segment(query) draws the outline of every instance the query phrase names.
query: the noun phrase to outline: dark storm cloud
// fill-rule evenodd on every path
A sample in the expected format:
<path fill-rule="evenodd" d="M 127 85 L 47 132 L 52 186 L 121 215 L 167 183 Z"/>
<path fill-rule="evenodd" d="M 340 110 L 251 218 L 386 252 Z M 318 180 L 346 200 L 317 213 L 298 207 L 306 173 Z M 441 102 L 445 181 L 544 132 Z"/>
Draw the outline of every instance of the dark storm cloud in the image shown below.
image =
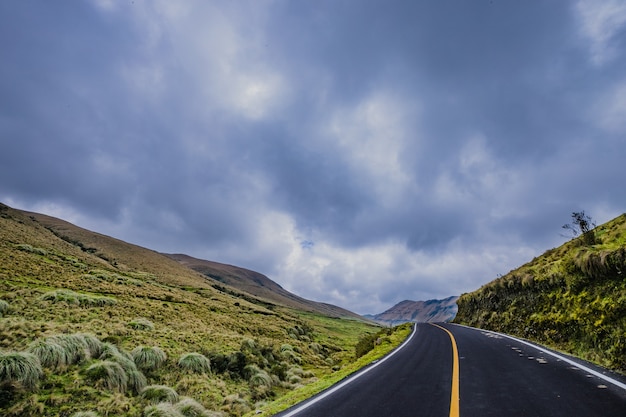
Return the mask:
<path fill-rule="evenodd" d="M 619 2 L 412 1 L 220 2 L 189 1 L 121 2 L 98 0 L 78 3 L 5 2 L 0 5 L 0 200 L 18 207 L 48 212 L 93 229 L 161 251 L 179 252 L 256 269 L 303 296 L 338 304 L 362 312 L 377 312 L 404 298 L 445 297 L 475 288 L 564 240 L 559 231 L 571 211 L 585 209 L 601 223 L 622 212 L 626 201 L 619 191 L 624 173 L 626 118 L 625 36 L 626 7 Z"/>

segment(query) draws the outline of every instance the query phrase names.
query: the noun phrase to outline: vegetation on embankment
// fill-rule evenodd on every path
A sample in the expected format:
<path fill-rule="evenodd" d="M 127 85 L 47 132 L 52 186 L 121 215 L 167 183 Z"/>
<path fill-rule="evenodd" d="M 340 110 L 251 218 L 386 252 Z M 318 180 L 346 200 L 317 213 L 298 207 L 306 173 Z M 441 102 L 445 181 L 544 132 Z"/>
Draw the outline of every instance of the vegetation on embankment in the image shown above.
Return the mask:
<path fill-rule="evenodd" d="M 578 237 L 557 248 L 549 250 L 532 261 L 485 285 L 477 291 L 462 295 L 458 301 L 459 310 L 454 322 L 502 332 L 536 341 L 600 364 L 626 374 L 626 214 L 593 229 L 595 244 L 587 245 L 588 237 Z"/>
<path fill-rule="evenodd" d="M 355 345 L 365 336 L 379 331 L 381 327 L 362 321 L 333 318 L 271 304 L 222 285 L 215 286 L 209 279 L 155 252 L 87 231 L 70 236 L 57 229 L 54 233 L 34 216 L 0 204 L 0 416 L 44 416 L 111 415 L 142 416 L 155 415 L 240 416 L 281 398 L 293 391 L 344 370 L 355 361 Z M 380 348 L 392 349 L 394 343 L 381 343 Z"/>

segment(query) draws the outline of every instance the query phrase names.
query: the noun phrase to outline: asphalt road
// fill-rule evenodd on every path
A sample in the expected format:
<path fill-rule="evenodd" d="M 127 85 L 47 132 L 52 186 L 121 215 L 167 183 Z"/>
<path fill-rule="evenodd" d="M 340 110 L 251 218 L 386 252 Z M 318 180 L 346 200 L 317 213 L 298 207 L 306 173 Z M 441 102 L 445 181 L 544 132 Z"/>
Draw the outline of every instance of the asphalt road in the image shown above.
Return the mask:
<path fill-rule="evenodd" d="M 409 340 L 390 356 L 315 397 L 279 414 L 282 417 L 379 417 L 384 416 L 401 417 L 408 416 L 459 417 L 517 416 L 584 417 L 626 417 L 626 379 L 584 362 L 559 355 L 541 347 L 493 333 L 449 324 L 418 324 Z"/>

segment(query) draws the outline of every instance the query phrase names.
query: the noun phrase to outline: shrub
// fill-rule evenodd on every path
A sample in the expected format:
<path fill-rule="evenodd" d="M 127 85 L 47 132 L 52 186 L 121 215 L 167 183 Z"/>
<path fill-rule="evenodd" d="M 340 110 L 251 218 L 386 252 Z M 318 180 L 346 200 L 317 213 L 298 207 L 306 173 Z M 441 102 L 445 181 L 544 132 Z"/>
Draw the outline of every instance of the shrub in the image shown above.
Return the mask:
<path fill-rule="evenodd" d="M 9 303 L 4 300 L 0 299 L 0 318 L 9 313 L 10 307 Z"/>
<path fill-rule="evenodd" d="M 106 388 L 113 391 L 118 391 L 122 393 L 126 391 L 128 384 L 128 377 L 121 365 L 116 362 L 105 360 L 99 360 L 88 367 L 85 372 L 86 376 L 93 382 L 102 382 Z"/>
<path fill-rule="evenodd" d="M 128 323 L 128 326 L 136 330 L 145 330 L 149 331 L 154 330 L 154 324 L 149 320 L 145 318 L 137 318 L 132 321 Z"/>
<path fill-rule="evenodd" d="M 0 382 L 4 383 L 10 381 L 19 383 L 28 389 L 32 389 L 36 387 L 43 374 L 40 362 L 36 356 L 31 353 L 25 352 L 9 352 L 5 353 L 0 353 Z"/>
<path fill-rule="evenodd" d="M 165 363 L 167 356 L 165 352 L 158 347 L 153 347 L 139 346 L 132 351 L 131 354 L 136 365 L 140 369 L 146 371 L 153 371 L 161 367 Z"/>
<path fill-rule="evenodd" d="M 140 394 L 141 398 L 148 400 L 150 403 L 155 404 L 166 402 L 171 404 L 176 403 L 179 399 L 178 393 L 172 388 L 168 386 L 162 385 L 151 385 L 144 387 Z"/>
<path fill-rule="evenodd" d="M 44 339 L 38 339 L 30 344 L 27 350 L 38 358 L 42 366 L 48 368 L 55 370 L 66 366 L 71 362 L 64 347 L 60 345 L 57 341 L 51 338 L 46 338 Z"/>
<path fill-rule="evenodd" d="M 221 413 L 214 413 L 208 410 L 198 402 L 191 398 L 186 397 L 176 404 L 174 406 L 183 416 L 188 417 L 214 417 L 221 416 Z"/>
<path fill-rule="evenodd" d="M 202 374 L 203 373 L 210 373 L 210 360 L 205 356 L 199 353 L 194 352 L 184 354 L 179 358 L 178 363 L 179 367 L 190 372 Z"/>
<path fill-rule="evenodd" d="M 175 408 L 172 404 L 168 403 L 160 403 L 155 405 L 151 405 L 144 408 L 143 415 L 145 417 L 184 417 L 184 415 Z"/>

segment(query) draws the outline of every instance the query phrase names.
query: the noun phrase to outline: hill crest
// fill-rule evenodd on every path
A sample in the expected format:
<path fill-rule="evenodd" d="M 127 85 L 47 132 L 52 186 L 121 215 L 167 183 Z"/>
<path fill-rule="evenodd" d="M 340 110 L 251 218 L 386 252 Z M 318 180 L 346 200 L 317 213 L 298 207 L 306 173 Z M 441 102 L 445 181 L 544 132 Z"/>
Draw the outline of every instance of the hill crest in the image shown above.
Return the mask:
<path fill-rule="evenodd" d="M 365 316 L 381 324 L 393 326 L 404 323 L 411 322 L 446 322 L 451 321 L 455 317 L 457 310 L 456 300 L 460 297 L 456 296 L 452 296 L 441 300 L 416 301 L 408 300 L 401 301 L 387 310 L 378 314 Z"/>

